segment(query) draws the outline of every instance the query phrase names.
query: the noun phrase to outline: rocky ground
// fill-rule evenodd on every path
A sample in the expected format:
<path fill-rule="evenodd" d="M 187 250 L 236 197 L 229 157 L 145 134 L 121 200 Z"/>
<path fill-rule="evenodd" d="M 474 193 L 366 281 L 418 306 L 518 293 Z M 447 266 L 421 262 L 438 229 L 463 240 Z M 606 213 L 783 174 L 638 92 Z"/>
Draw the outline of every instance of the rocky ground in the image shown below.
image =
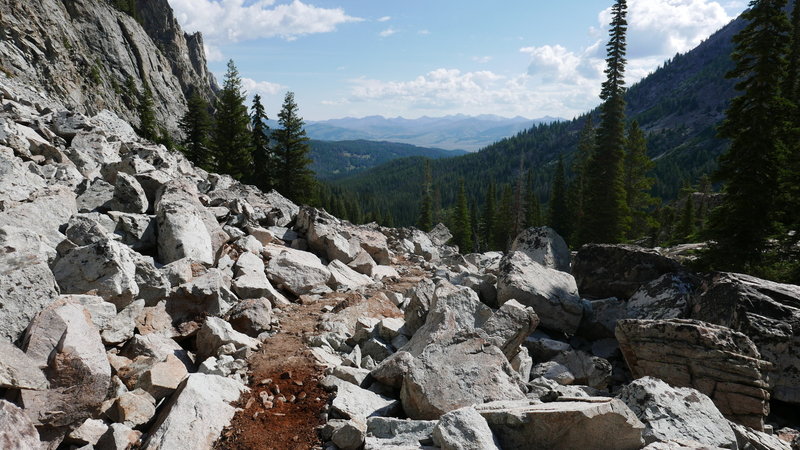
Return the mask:
<path fill-rule="evenodd" d="M 195 167 L 182 156 L 139 139 L 128 124 L 106 110 L 90 117 L 72 112 L 37 91 L 0 76 L 0 449 L 165 449 L 385 449 L 642 449 L 800 449 L 800 288 L 732 273 L 694 274 L 682 267 L 679 250 L 663 251 L 623 245 L 588 245 L 572 256 L 561 238 L 548 228 L 531 228 L 518 237 L 509 253 L 462 254 L 446 244 L 450 233 L 441 225 L 431 232 L 352 225 L 313 208 L 296 206 L 276 192 L 265 193 Z"/>

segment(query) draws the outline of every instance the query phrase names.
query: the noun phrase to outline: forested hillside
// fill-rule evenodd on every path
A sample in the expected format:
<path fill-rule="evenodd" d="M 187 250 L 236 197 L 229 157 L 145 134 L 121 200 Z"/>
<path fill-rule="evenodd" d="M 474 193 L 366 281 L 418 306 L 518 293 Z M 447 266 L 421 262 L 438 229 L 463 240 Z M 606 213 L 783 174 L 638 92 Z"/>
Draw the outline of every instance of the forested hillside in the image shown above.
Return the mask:
<path fill-rule="evenodd" d="M 735 20 L 688 53 L 677 55 L 652 74 L 630 88 L 627 93 L 627 118 L 638 121 L 647 135 L 648 153 L 655 161 L 653 194 L 665 201 L 676 199 L 683 185 L 696 182 L 715 168 L 717 158 L 725 148 L 725 142 L 716 137 L 716 129 L 734 93 L 734 81 L 723 77 L 733 67 L 730 57 L 733 47 L 731 39 L 744 25 L 743 21 Z M 498 193 L 503 191 L 502 185 L 513 185 L 519 176 L 520 158 L 524 159 L 523 170 L 532 170 L 532 188 L 543 204 L 549 198 L 553 171 L 559 156 L 563 156 L 568 171 L 587 115 L 568 121 L 535 126 L 475 153 L 456 158 L 430 162 L 437 207 L 446 209 L 455 203 L 459 178 L 463 178 L 470 204 L 482 205 L 490 182 L 499 183 Z M 390 212 L 398 225 L 415 224 L 418 215 L 420 195 L 422 191 L 424 158 L 391 161 L 385 165 L 335 181 L 336 186 L 354 193 L 368 211 L 368 205 L 378 205 L 383 215 Z"/>
<path fill-rule="evenodd" d="M 434 159 L 454 157 L 466 154 L 465 151 L 420 147 L 414 145 L 380 141 L 381 142 L 362 140 L 340 141 L 330 141 L 312 140 L 308 143 L 312 146 L 310 155 L 313 162 L 310 167 L 315 173 L 318 179 L 326 180 L 355 174 L 399 158 L 422 156 Z"/>

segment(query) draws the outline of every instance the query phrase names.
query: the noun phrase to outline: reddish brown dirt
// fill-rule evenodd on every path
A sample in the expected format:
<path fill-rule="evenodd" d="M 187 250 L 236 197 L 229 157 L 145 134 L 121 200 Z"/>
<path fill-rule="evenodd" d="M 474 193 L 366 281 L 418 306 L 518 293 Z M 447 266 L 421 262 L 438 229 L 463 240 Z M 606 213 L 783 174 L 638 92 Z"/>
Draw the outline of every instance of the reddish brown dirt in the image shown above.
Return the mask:
<path fill-rule="evenodd" d="M 317 365 L 303 340 L 305 334 L 314 333 L 323 306 L 336 304 L 340 299 L 333 298 L 308 305 L 292 304 L 280 314 L 282 328 L 279 332 L 265 341 L 260 351 L 250 359 L 253 384 L 249 395 L 244 395 L 237 406 L 244 409 L 237 414 L 216 445 L 216 449 L 255 450 L 306 450 L 321 446 L 315 428 L 323 423 L 320 417 L 329 395 L 317 383 L 323 376 L 323 369 Z M 293 395 L 297 400 L 293 403 L 273 402 L 274 408 L 266 409 L 261 400 L 261 392 L 278 396 L 273 389 L 277 386 L 280 390 L 280 394 L 289 400 Z M 273 380 L 269 385 L 260 384 L 267 379 Z"/>
<path fill-rule="evenodd" d="M 216 450 L 302 450 L 321 448 L 322 444 L 317 436 L 316 427 L 325 423 L 320 418 L 330 395 L 317 384 L 324 375 L 324 368 L 319 366 L 305 343 L 304 336 L 318 334 L 318 326 L 325 306 L 333 307 L 334 312 L 346 310 L 343 320 L 354 323 L 357 317 L 402 317 L 402 312 L 379 293 L 384 291 L 403 292 L 428 274 L 416 268 L 410 268 L 407 262 L 401 260 L 400 265 L 406 266 L 408 270 L 398 281 L 387 283 L 385 287 L 361 294 L 330 294 L 320 301 L 307 303 L 303 302 L 290 305 L 277 314 L 281 324 L 279 332 L 264 341 L 262 348 L 249 360 L 252 377 L 251 392 L 243 396 L 236 406 L 241 409 L 215 445 Z M 261 392 L 278 396 L 273 390 L 276 385 L 280 390 L 280 394 L 289 399 L 293 395 L 297 400 L 293 403 L 273 402 L 272 409 L 266 409 L 261 399 Z M 273 380 L 268 384 L 262 384 L 267 379 Z"/>

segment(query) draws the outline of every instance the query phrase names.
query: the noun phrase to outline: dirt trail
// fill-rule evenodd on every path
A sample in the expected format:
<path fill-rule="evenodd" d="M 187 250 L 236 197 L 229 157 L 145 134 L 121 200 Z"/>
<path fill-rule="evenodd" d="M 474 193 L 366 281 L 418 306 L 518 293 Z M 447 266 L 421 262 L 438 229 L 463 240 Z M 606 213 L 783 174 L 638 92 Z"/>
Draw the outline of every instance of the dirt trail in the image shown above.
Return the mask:
<path fill-rule="evenodd" d="M 240 408 L 229 427 L 225 429 L 214 448 L 229 450 L 305 450 L 323 447 L 314 428 L 325 423 L 321 417 L 330 395 L 317 384 L 325 375 L 325 369 L 317 363 L 306 343 L 305 336 L 317 334 L 321 318 L 327 308 L 336 311 L 347 310 L 347 318 L 362 317 L 402 317 L 402 311 L 385 301 L 371 301 L 370 297 L 384 291 L 403 292 L 428 274 L 416 268 L 411 268 L 403 261 L 398 269 L 403 274 L 399 280 L 388 282 L 382 289 L 373 289 L 361 294 L 331 293 L 317 301 L 305 304 L 295 303 L 276 313 L 281 325 L 277 333 L 264 341 L 261 349 L 249 359 L 252 376 L 251 392 L 244 395 L 236 406 Z M 271 394 L 274 398 L 270 403 L 267 399 Z M 279 397 L 284 397 L 286 402 L 279 401 Z"/>

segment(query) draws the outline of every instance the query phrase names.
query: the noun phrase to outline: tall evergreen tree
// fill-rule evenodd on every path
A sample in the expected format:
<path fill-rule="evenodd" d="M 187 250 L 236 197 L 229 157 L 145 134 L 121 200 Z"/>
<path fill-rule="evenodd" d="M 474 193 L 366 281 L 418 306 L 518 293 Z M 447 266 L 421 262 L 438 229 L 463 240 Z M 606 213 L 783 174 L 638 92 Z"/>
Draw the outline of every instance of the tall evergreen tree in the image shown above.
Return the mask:
<path fill-rule="evenodd" d="M 612 8 L 612 17 L 609 42 L 606 47 L 608 56 L 606 60 L 607 66 L 605 72 L 607 79 L 603 82 L 600 97 L 604 102 L 601 107 L 601 119 L 596 138 L 596 148 L 590 163 L 592 169 L 588 178 L 588 203 L 591 209 L 587 212 L 581 224 L 580 241 L 585 242 L 610 243 L 619 242 L 624 238 L 628 224 L 628 214 L 622 176 L 625 139 L 625 90 L 624 75 L 626 60 L 627 0 L 617 0 Z"/>
<path fill-rule="evenodd" d="M 298 107 L 295 102 L 293 92 L 287 92 L 281 110 L 278 115 L 279 123 L 282 128 L 275 131 L 275 152 L 279 161 L 278 180 L 278 190 L 288 198 L 297 203 L 309 203 L 313 199 L 315 190 L 315 181 L 313 177 L 313 172 L 309 167 L 312 161 L 308 156 L 310 152 L 309 139 L 304 128 L 304 121 L 299 115 Z"/>
<path fill-rule="evenodd" d="M 213 139 L 214 164 L 217 171 L 240 180 L 252 173 L 252 138 L 249 128 L 250 118 L 245 104 L 246 96 L 240 76 L 233 60 L 229 60 L 222 87 L 217 99 Z"/>
<path fill-rule="evenodd" d="M 565 173 L 563 158 L 559 157 L 558 162 L 551 191 L 551 195 L 548 206 L 548 225 L 556 231 L 560 235 L 566 239 L 569 239 L 571 221 L 569 207 L 567 200 Z"/>
<path fill-rule="evenodd" d="M 591 114 L 586 117 L 584 125 L 581 131 L 577 147 L 577 151 L 572 166 L 573 178 L 569 186 L 568 195 L 570 205 L 571 215 L 574 221 L 572 228 L 571 242 L 575 243 L 579 243 L 579 232 L 583 218 L 585 215 L 588 203 L 587 199 L 588 195 L 587 182 L 590 169 L 589 165 L 595 148 L 595 136 L 596 134 Z"/>
<path fill-rule="evenodd" d="M 190 97 L 187 104 L 187 111 L 179 122 L 179 127 L 184 136 L 181 142 L 183 152 L 187 158 L 201 168 L 208 170 L 212 169 L 210 164 L 212 160 L 212 156 L 210 152 L 209 139 L 212 125 L 210 116 L 208 112 L 209 106 L 205 100 L 198 94 L 194 93 Z"/>
<path fill-rule="evenodd" d="M 694 205 L 692 193 L 687 193 L 679 222 L 675 232 L 674 239 L 681 243 L 694 234 L 695 228 L 695 222 Z"/>
<path fill-rule="evenodd" d="M 494 232 L 496 224 L 496 217 L 497 213 L 496 204 L 496 184 L 492 181 L 489 185 L 484 203 L 484 208 L 481 220 L 481 232 L 484 250 L 495 249 L 494 244 Z"/>
<path fill-rule="evenodd" d="M 526 217 L 525 211 L 526 205 L 524 199 L 525 191 L 525 185 L 524 152 L 521 152 L 518 173 L 517 182 L 514 195 L 514 207 L 513 205 L 514 215 L 511 234 L 514 238 L 520 234 L 525 229 Z"/>
<path fill-rule="evenodd" d="M 525 212 L 526 214 L 525 219 L 526 227 L 537 227 L 542 226 L 544 222 L 542 217 L 541 206 L 538 197 L 535 193 L 533 179 L 533 174 L 531 170 L 528 170 L 526 185 L 527 186 L 525 198 L 526 207 Z"/>
<path fill-rule="evenodd" d="M 716 268 L 728 270 L 746 270 L 760 265 L 768 239 L 775 229 L 780 163 L 786 149 L 784 138 L 787 103 L 780 90 L 785 77 L 789 22 L 783 10 L 787 0 L 752 0 L 748 11 L 741 16 L 749 23 L 733 40 L 736 46 L 732 57 L 736 67 L 726 76 L 740 80 L 735 86 L 742 94 L 732 101 L 719 131 L 720 136 L 730 140 L 730 148 L 720 158 L 716 179 L 725 182 L 723 204 L 713 211 L 709 220 L 708 235 L 713 241 L 705 258 Z"/>
<path fill-rule="evenodd" d="M 139 96 L 138 107 L 138 112 L 140 123 L 138 132 L 140 136 L 151 141 L 156 141 L 159 137 L 159 132 L 155 117 L 153 95 L 151 90 L 146 81 L 144 80 L 143 89 Z"/>
<path fill-rule="evenodd" d="M 513 209 L 513 195 L 511 185 L 505 185 L 504 187 L 496 217 L 493 235 L 493 241 L 494 249 L 502 251 L 507 250 L 514 236 L 510 236 L 513 229 L 514 212 Z"/>
<path fill-rule="evenodd" d="M 253 159 L 254 165 L 252 179 L 253 184 L 265 191 L 271 190 L 275 185 L 275 159 L 270 144 L 271 133 L 266 123 L 268 119 L 265 109 L 261 101 L 260 95 L 255 95 L 253 99 L 253 103 L 251 107 L 251 127 L 253 151 Z"/>
<path fill-rule="evenodd" d="M 459 182 L 459 190 L 457 198 L 456 206 L 453 212 L 452 222 L 453 228 L 452 232 L 453 236 L 453 243 L 458 246 L 462 253 L 471 251 L 472 247 L 471 225 L 469 209 L 465 190 L 464 181 L 462 178 Z"/>
<path fill-rule="evenodd" d="M 653 220 L 650 215 L 651 210 L 657 200 L 649 193 L 656 179 L 647 176 L 655 165 L 648 156 L 646 138 L 637 121 L 632 121 L 629 126 L 626 142 L 624 165 L 624 183 L 626 195 L 626 203 L 632 219 L 628 234 L 628 239 L 636 239 L 645 235 L 652 227 Z"/>
<path fill-rule="evenodd" d="M 471 228 L 472 247 L 469 251 L 476 252 L 481 252 L 480 241 L 480 221 L 477 203 L 473 201 L 471 205 L 470 212 Z"/>
<path fill-rule="evenodd" d="M 427 232 L 433 228 L 433 205 L 432 182 L 432 176 L 431 172 L 430 161 L 426 159 L 424 168 L 422 192 L 419 217 L 417 223 L 417 227 L 421 230 Z"/>

